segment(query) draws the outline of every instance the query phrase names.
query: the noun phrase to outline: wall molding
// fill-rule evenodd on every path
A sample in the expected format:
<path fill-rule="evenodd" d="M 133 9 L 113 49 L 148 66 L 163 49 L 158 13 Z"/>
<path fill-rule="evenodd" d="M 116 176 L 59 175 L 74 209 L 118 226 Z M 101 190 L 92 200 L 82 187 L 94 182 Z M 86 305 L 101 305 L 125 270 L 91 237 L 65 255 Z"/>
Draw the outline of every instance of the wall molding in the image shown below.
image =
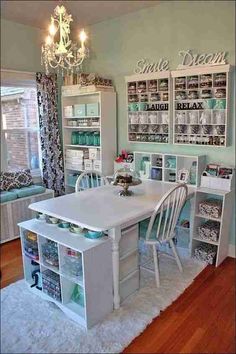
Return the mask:
<path fill-rule="evenodd" d="M 236 245 L 234 245 L 230 244 L 228 248 L 228 256 L 234 258 L 236 258 Z"/>

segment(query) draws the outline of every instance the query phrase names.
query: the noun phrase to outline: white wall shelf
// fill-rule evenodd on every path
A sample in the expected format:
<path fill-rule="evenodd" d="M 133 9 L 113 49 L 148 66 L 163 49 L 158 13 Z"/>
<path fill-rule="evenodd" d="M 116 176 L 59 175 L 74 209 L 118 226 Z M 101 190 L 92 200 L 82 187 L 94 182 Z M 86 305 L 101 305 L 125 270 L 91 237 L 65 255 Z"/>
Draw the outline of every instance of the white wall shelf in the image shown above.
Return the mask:
<path fill-rule="evenodd" d="M 164 72 L 148 74 L 138 74 L 125 77 L 127 93 L 127 103 L 128 111 L 127 109 L 128 121 L 128 141 L 133 143 L 137 142 L 144 143 L 148 143 L 163 144 L 170 143 L 170 104 L 171 100 L 170 95 L 170 74 L 169 70 Z"/>
<path fill-rule="evenodd" d="M 36 294 L 56 304 L 72 319 L 88 329 L 100 321 L 113 310 L 112 271 L 111 242 L 109 238 L 105 237 L 101 239 L 93 240 L 86 239 L 83 235 L 74 235 L 65 229 L 61 229 L 57 226 L 36 219 L 32 219 L 19 224 L 21 236 L 23 264 L 25 279 L 30 287 L 33 283 L 32 272 L 37 268 L 43 278 L 45 271 L 51 270 L 58 278 L 58 289 L 60 289 L 60 299 L 48 295 L 46 286 L 44 281 L 42 290 L 31 288 Z M 82 267 L 81 273 L 76 276 L 67 273 L 70 271 L 66 267 L 66 261 L 65 257 L 69 252 L 78 252 L 81 256 Z M 32 265 L 31 259 L 25 252 L 25 243 L 28 232 L 34 233 L 37 238 L 38 260 L 36 260 L 38 266 Z M 48 240 L 53 241 L 58 259 L 58 265 L 49 264 L 45 259 L 45 252 L 43 247 L 48 244 Z M 76 286 L 80 292 L 79 301 L 74 302 L 72 294 Z"/>
<path fill-rule="evenodd" d="M 193 145 L 215 147 L 224 147 L 228 145 L 227 135 L 228 135 L 229 80 L 230 65 L 218 65 L 209 67 L 195 68 L 190 68 L 182 70 L 171 71 L 172 80 L 173 104 L 173 143 L 179 145 Z M 184 106 L 189 105 L 189 107 Z"/>
<path fill-rule="evenodd" d="M 117 146 L 116 141 L 116 93 L 99 91 L 87 93 L 80 93 L 78 85 L 72 85 L 68 92 L 68 87 L 62 86 L 62 113 L 63 117 L 62 122 L 63 135 L 64 153 L 65 177 L 66 193 L 74 192 L 75 181 L 81 172 L 87 169 L 86 166 L 90 166 L 90 170 L 94 169 L 100 172 L 104 175 L 110 175 L 113 170 L 113 162 L 116 155 Z M 100 134 L 100 145 L 86 144 L 72 144 L 72 135 L 86 132 L 87 130 L 91 134 L 95 132 Z M 91 104 L 98 105 L 98 111 L 92 115 L 88 110 L 87 114 L 79 116 L 77 112 L 71 111 L 72 114 L 68 113 L 65 107 L 73 107 L 76 105 L 85 105 L 87 108 L 87 104 Z M 69 156 L 69 150 L 74 150 L 81 151 L 81 154 L 73 157 Z M 89 149 L 95 149 L 97 152 L 97 158 L 91 158 L 89 154 Z"/>

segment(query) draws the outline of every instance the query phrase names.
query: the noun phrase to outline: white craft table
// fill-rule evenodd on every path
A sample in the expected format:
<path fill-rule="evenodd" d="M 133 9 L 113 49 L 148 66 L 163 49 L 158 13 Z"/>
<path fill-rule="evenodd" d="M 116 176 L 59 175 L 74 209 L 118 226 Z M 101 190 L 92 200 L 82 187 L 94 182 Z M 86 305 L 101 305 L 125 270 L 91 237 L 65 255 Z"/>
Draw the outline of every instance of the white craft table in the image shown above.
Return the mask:
<path fill-rule="evenodd" d="M 121 229 L 127 227 L 150 217 L 155 207 L 164 194 L 170 190 L 176 183 L 165 183 L 157 181 L 148 180 L 141 182 L 143 183 L 130 189 L 135 193 L 129 197 L 120 197 L 117 192 L 122 188 L 118 186 L 105 186 L 94 189 L 89 189 L 82 192 L 75 193 L 56 198 L 34 203 L 29 206 L 32 210 L 62 219 L 71 223 L 79 225 L 85 228 L 97 231 L 107 231 L 112 240 L 113 283 L 114 301 L 114 307 L 116 310 L 120 306 L 119 283 L 119 244 L 121 237 Z M 188 188 L 189 197 L 192 197 L 195 191 L 195 188 Z"/>

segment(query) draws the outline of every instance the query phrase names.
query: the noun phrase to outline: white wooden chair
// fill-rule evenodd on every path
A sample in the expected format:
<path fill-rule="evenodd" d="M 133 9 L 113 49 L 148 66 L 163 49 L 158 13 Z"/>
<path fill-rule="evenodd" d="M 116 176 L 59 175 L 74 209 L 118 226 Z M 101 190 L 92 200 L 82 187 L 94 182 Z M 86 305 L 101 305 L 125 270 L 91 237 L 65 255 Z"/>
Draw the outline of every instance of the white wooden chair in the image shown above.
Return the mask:
<path fill-rule="evenodd" d="M 159 266 L 158 257 L 157 246 L 169 243 L 173 252 L 174 257 L 176 261 L 180 272 L 184 271 L 183 270 L 182 265 L 177 252 L 173 239 L 175 235 L 175 228 L 182 208 L 186 202 L 188 190 L 186 184 L 179 184 L 165 194 L 157 205 L 150 219 L 144 242 L 148 247 L 152 247 L 153 251 L 154 269 L 157 287 L 161 286 L 160 285 L 160 281 Z M 150 262 L 150 258 L 149 260 L 140 266 L 140 267 L 150 271 L 153 271 L 145 266 Z M 155 222 L 156 232 L 157 233 L 153 236 L 152 230 Z M 170 257 L 173 257 L 172 255 L 162 252 L 164 254 Z"/>
<path fill-rule="evenodd" d="M 95 188 L 101 186 L 109 184 L 109 183 L 106 177 L 103 176 L 100 172 L 90 170 L 92 171 L 86 171 L 82 173 L 81 173 L 76 182 L 75 187 L 75 192 L 78 192 L 87 189 L 91 188 Z"/>

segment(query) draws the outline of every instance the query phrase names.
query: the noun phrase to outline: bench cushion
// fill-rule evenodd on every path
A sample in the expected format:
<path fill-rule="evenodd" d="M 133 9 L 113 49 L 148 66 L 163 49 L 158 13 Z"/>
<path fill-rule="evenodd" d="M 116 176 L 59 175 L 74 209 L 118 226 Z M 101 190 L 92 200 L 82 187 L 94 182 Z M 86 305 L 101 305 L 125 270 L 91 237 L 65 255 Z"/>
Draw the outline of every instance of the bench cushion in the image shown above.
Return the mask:
<path fill-rule="evenodd" d="M 17 193 L 10 191 L 1 191 L 0 196 L 0 202 L 3 203 L 11 201 L 17 199 Z"/>
<path fill-rule="evenodd" d="M 36 185 L 31 185 L 31 186 L 19 188 L 20 189 L 13 189 L 10 191 L 16 193 L 17 197 L 17 198 L 21 198 L 30 196 L 32 195 L 44 193 L 46 190 L 46 188 L 42 186 Z"/>

